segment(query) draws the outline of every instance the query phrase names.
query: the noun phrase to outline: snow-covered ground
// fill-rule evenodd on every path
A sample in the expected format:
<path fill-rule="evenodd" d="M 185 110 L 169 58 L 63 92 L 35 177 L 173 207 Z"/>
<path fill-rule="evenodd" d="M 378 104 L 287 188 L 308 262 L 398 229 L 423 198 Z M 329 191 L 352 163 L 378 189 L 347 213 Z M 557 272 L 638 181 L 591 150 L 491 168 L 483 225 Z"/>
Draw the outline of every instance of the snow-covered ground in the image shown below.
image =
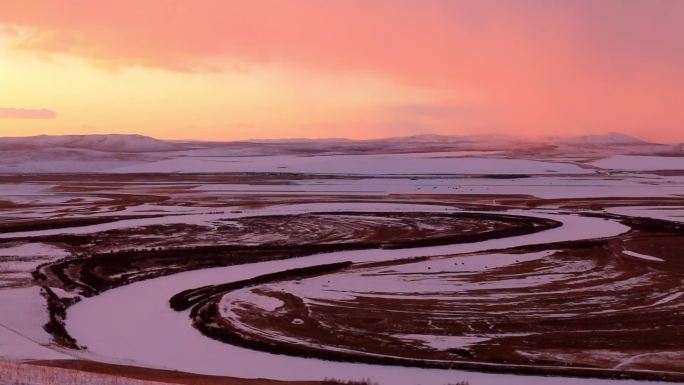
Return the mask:
<path fill-rule="evenodd" d="M 450 195 L 479 194 L 496 195 L 519 194 L 551 199 L 562 198 L 640 197 L 675 196 L 684 193 L 684 177 L 665 177 L 650 175 L 612 177 L 595 175 L 569 177 L 553 176 L 538 176 L 526 178 L 491 178 L 469 177 L 419 178 L 380 178 L 308 179 L 285 184 L 206 184 L 195 187 L 193 191 L 227 194 L 264 194 L 311 195 L 339 194 L 350 195 L 426 194 L 446 194 Z"/>
<path fill-rule="evenodd" d="M 452 174 L 513 174 L 593 173 L 593 171 L 571 164 L 518 159 L 471 157 L 450 157 L 442 153 L 427 154 L 377 155 L 290 156 L 273 156 L 221 158 L 177 158 L 132 166 L 111 169 L 109 172 L 120 173 L 158 172 L 165 173 L 232 172 L 285 172 L 315 174 L 376 175 Z"/>
<path fill-rule="evenodd" d="M 2 307 L 0 314 L 0 357 L 7 359 L 55 359 L 70 358 L 70 356 L 50 347 L 51 342 L 51 336 L 43 330 L 43 326 L 48 320 L 45 302 L 41 296 L 39 287 L 28 287 L 15 289 L 0 289 L 0 303 Z"/>
<path fill-rule="evenodd" d="M 664 262 L 664 260 L 660 258 L 647 255 L 629 250 L 624 250 L 623 253 L 627 255 L 646 260 L 660 262 Z"/>
<path fill-rule="evenodd" d="M 181 224 L 209 225 L 220 220 L 262 215 L 282 215 L 308 213 L 314 211 L 329 211 L 334 212 L 345 211 L 348 206 L 342 203 L 338 204 L 313 203 L 311 204 L 277 205 L 246 211 L 238 210 L 234 207 L 214 208 L 202 208 L 190 213 L 184 213 L 184 211 L 164 216 L 150 218 L 124 219 L 102 224 L 20 232 L 0 233 L 0 239 L 4 238 L 31 237 L 61 234 L 88 234 L 111 230 L 163 224 Z M 356 211 L 378 212 L 376 211 L 401 212 L 408 211 L 439 212 L 460 211 L 452 207 L 418 204 L 395 204 L 376 202 L 374 203 L 359 203 L 354 206 Z"/>
<path fill-rule="evenodd" d="M 52 245 L 41 243 L 21 243 L 7 247 L 0 247 L 0 265 L 2 261 L 2 257 L 10 256 L 25 257 L 42 257 L 46 256 L 58 258 L 66 256 L 68 253 L 61 249 Z"/>
<path fill-rule="evenodd" d="M 624 206 L 622 207 L 614 207 L 606 208 L 605 211 L 609 213 L 637 217 L 643 217 L 679 222 L 684 222 L 684 207 L 680 206 Z"/>
<path fill-rule="evenodd" d="M 40 243 L 23 243 L 8 247 L 0 248 L 0 310 L 0 358 L 21 359 L 49 359 L 70 358 L 68 356 L 50 348 L 51 336 L 43 330 L 43 325 L 48 321 L 45 301 L 40 294 L 40 288 L 36 286 L 29 286 L 25 283 L 15 288 L 1 288 L 5 285 L 12 286 L 18 282 L 28 282 L 31 278 L 31 272 L 39 265 L 68 255 L 64 250 L 51 245 Z"/>
<path fill-rule="evenodd" d="M 594 166 L 605 169 L 628 170 L 638 171 L 655 170 L 684 170 L 684 157 L 680 156 L 648 156 L 626 155 L 616 155 L 590 163 Z"/>
<path fill-rule="evenodd" d="M 434 370 L 391 367 L 334 362 L 275 355 L 240 348 L 206 338 L 191 326 L 187 312 L 175 312 L 169 308 L 168 299 L 177 292 L 190 288 L 239 280 L 281 270 L 339 261 L 375 261 L 418 256 L 451 254 L 559 241 L 586 239 L 620 234 L 628 230 L 626 226 L 608 220 L 567 215 L 512 210 L 511 214 L 524 214 L 560 220 L 565 226 L 533 234 L 468 244 L 427 247 L 411 249 L 352 251 L 324 254 L 288 260 L 193 271 L 136 283 L 108 291 L 99 296 L 85 300 L 69 309 L 67 327 L 70 333 L 82 343 L 88 346 L 90 354 L 114 360 L 132 360 L 144 366 L 172 368 L 185 371 L 252 378 L 305 379 L 332 377 L 354 379 L 368 377 L 386 384 L 430 384 L 441 385 L 458 380 L 467 380 L 474 384 L 522 383 L 527 384 L 572 384 L 611 383 L 607 381 L 487 374 L 449 370 Z M 108 325 L 107 333 L 102 333 L 102 324 Z M 353 204 L 347 204 L 347 210 L 356 210 Z M 239 360 L 240 365 L 225 365 Z M 637 383 L 627 381 L 620 384 Z"/>
<path fill-rule="evenodd" d="M 54 186 L 50 184 L 32 183 L 0 183 L 0 199 L 16 199 L 25 196 L 30 196 L 45 192 L 45 191 Z"/>
<path fill-rule="evenodd" d="M 60 248 L 49 244 L 39 243 L 14 243 L 0 247 L 0 288 L 5 287 L 9 287 L 26 286 L 31 284 L 32 276 L 32 272 L 40 265 L 69 255 L 66 251 Z"/>
<path fill-rule="evenodd" d="M 43 243 L 21 243 L 16 245 L 7 247 L 0 247 L 0 257 L 54 257 L 58 258 L 67 256 L 68 253 L 57 247 Z"/>
<path fill-rule="evenodd" d="M 412 299 L 417 294 L 422 299 L 432 298 L 436 300 L 444 299 L 447 293 L 466 292 L 475 288 L 470 282 L 460 281 L 455 275 L 485 271 L 544 258 L 554 253 L 551 249 L 540 252 L 521 254 L 492 253 L 452 257 L 392 266 L 392 274 L 383 275 L 379 273 L 384 267 L 372 271 L 376 273 L 368 275 L 355 271 L 341 272 L 334 274 L 283 282 L 272 285 L 257 286 L 257 290 L 262 287 L 292 294 L 307 301 L 330 300 L 338 301 L 349 300 L 365 296 L 376 298 Z M 548 276 L 539 276 L 528 279 L 516 279 L 479 283 L 476 288 L 480 290 L 503 288 L 526 287 L 544 284 Z M 226 300 L 247 302 L 251 300 L 266 301 L 273 298 L 266 295 L 259 295 L 250 288 L 245 288 L 230 293 Z M 417 280 L 418 274 L 437 273 L 454 273 L 450 280 L 440 280 L 438 275 L 433 279 Z M 401 283 L 405 279 L 407 284 Z"/>

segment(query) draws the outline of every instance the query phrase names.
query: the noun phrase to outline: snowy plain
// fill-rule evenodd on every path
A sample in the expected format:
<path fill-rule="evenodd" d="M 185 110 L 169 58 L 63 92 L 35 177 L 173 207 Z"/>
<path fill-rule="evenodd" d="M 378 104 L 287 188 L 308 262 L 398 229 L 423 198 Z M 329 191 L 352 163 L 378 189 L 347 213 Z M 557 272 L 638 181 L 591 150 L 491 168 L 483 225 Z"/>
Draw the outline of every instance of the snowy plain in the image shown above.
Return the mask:
<path fill-rule="evenodd" d="M 674 196 L 684 193 L 684 178 L 676 177 L 665 178 L 655 175 L 625 176 L 612 176 L 592 175 L 565 177 L 549 175 L 518 178 L 485 178 L 474 176 L 453 176 L 438 178 L 423 177 L 419 178 L 403 178 L 389 177 L 377 178 L 311 179 L 276 185 L 268 184 L 206 184 L 193 188 L 193 191 L 228 194 L 244 194 L 321 195 L 331 194 L 342 195 L 434 194 L 463 195 L 500 195 L 519 194 L 551 199 L 564 198 L 635 197 Z"/>
<path fill-rule="evenodd" d="M 450 157 L 441 152 L 432 154 L 368 155 L 293 156 L 244 157 L 222 158 L 177 158 L 138 165 L 111 169 L 109 172 L 120 173 L 145 172 L 180 173 L 215 172 L 286 172 L 311 174 L 386 175 L 398 174 L 403 175 L 426 174 L 501 174 L 520 173 L 524 174 L 589 173 L 594 172 L 571 164 L 518 159 L 474 157 Z"/>

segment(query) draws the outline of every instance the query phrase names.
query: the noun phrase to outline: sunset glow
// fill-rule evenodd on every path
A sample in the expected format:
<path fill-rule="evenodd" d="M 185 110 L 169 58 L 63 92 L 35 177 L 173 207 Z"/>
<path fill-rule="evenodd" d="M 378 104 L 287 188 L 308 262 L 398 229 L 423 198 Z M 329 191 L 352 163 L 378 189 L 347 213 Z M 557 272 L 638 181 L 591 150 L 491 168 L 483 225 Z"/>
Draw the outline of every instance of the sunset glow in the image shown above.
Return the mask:
<path fill-rule="evenodd" d="M 684 142 L 684 2 L 673 0 L 468 1 L 346 0 L 169 1 L 67 1 L 7 0 L 0 7 L 0 136 L 79 133 L 135 133 L 162 138 L 227 140 L 252 138 L 327 137 L 369 138 L 432 133 L 456 135 L 494 133 L 529 136 L 564 136 L 619 131 L 657 142 Z"/>

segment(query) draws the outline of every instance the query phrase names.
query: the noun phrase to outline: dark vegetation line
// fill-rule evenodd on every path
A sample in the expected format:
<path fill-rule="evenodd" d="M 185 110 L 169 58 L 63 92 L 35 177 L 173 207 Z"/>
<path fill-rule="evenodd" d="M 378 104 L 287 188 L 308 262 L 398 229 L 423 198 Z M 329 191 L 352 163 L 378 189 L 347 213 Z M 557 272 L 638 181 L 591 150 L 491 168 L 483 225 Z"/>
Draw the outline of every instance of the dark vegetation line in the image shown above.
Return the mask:
<path fill-rule="evenodd" d="M 80 350 L 84 348 L 78 344 L 76 340 L 66 330 L 64 322 L 66 317 L 66 309 L 70 306 L 80 301 L 81 297 L 67 298 L 61 298 L 55 294 L 53 290 L 46 286 L 41 287 L 41 294 L 46 300 L 49 318 L 49 320 L 42 328 L 51 335 L 56 343 L 62 346 L 73 349 Z"/>

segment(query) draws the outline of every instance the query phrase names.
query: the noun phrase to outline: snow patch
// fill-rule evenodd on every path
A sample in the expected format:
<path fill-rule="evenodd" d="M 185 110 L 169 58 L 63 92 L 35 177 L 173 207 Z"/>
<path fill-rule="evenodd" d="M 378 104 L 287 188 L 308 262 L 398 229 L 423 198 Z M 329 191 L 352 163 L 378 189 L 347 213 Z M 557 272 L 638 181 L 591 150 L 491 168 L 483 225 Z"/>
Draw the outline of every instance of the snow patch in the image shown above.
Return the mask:
<path fill-rule="evenodd" d="M 638 258 L 651 261 L 664 262 L 664 260 L 660 258 L 647 255 L 628 250 L 623 250 L 623 254 L 624 254 Z"/>
<path fill-rule="evenodd" d="M 402 340 L 418 341 L 437 350 L 445 350 L 457 348 L 459 349 L 466 348 L 477 343 L 489 340 L 492 338 L 476 336 L 446 336 L 432 335 L 410 334 L 401 334 L 399 335 L 393 335 L 393 336 Z"/>

